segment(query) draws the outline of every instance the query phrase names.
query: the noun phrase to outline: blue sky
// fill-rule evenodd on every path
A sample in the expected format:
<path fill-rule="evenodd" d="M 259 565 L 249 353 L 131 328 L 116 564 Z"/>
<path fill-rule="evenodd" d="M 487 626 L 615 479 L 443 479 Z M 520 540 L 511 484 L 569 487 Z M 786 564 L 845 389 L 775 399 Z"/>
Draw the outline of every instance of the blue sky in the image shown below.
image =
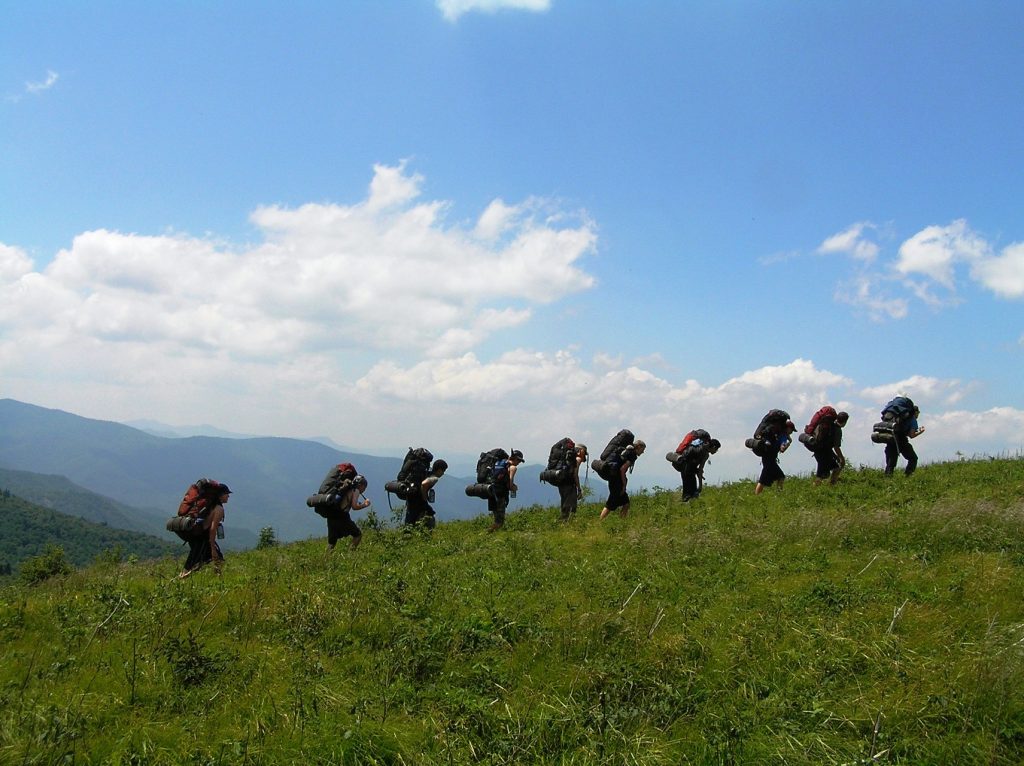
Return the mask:
<path fill-rule="evenodd" d="M 722 479 L 754 475 L 757 461 L 739 445 L 768 407 L 785 407 L 802 424 L 826 401 L 851 410 L 847 452 L 872 465 L 881 457 L 866 436 L 881 404 L 899 390 L 916 398 L 929 431 L 916 445 L 926 459 L 1024 448 L 1024 215 L 1023 7 L 1015 3 L 730 3 L 411 0 L 367 3 L 5 3 L 0 46 L 0 394 L 97 418 L 212 424 L 239 432 L 332 438 L 373 452 L 423 442 L 438 451 L 474 452 L 501 443 L 541 455 L 565 433 L 597 445 L 625 425 L 653 444 L 645 476 L 672 481 L 660 457 L 689 427 L 704 426 L 727 442 L 712 472 Z M 787 471 L 809 471 L 809 454 L 788 454 Z"/>

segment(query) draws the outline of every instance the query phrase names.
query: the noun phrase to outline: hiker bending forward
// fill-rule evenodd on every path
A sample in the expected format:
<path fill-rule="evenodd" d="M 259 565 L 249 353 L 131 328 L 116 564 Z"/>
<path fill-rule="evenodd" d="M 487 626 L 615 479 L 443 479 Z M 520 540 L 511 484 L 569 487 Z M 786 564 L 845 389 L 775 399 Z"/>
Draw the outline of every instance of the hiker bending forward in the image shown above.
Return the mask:
<path fill-rule="evenodd" d="M 197 518 L 197 522 L 186 538 L 190 550 L 183 569 L 178 578 L 185 578 L 205 565 L 212 562 L 216 573 L 221 575 L 224 558 L 217 541 L 218 532 L 224 519 L 224 504 L 228 502 L 231 491 L 224 483 L 218 487 L 219 494 L 214 502 L 209 505 Z"/>
<path fill-rule="evenodd" d="M 568 467 L 571 473 L 571 477 L 558 486 L 560 499 L 561 521 L 568 521 L 576 514 L 579 499 L 582 494 L 579 475 L 580 466 L 588 459 L 587 446 L 579 444 L 574 447 L 574 458 Z"/>
<path fill-rule="evenodd" d="M 352 519 L 350 515 L 350 510 L 361 510 L 371 506 L 371 501 L 363 496 L 368 484 L 366 478 L 358 474 L 352 481 L 351 487 L 345 490 L 342 501 L 335 506 L 331 506 L 327 516 L 328 541 L 327 548 L 328 552 L 333 551 L 338 540 L 349 535 L 352 539 L 350 545 L 351 550 L 357 548 L 361 541 L 362 533 L 358 526 Z"/>
<path fill-rule="evenodd" d="M 407 526 L 419 523 L 430 530 L 435 527 L 435 512 L 429 501 L 431 492 L 438 481 L 444 474 L 449 466 L 444 459 L 437 459 L 433 464 L 429 473 L 412 492 L 406 502 L 406 514 L 404 522 Z"/>
<path fill-rule="evenodd" d="M 792 443 L 792 435 L 796 430 L 796 425 L 789 419 L 782 426 L 773 424 L 766 427 L 762 435 L 767 444 L 764 453 L 761 457 L 762 469 L 755 487 L 755 494 L 761 494 L 765 488 L 777 484 L 780 489 L 784 483 L 785 475 L 779 463 L 779 455 L 785 452 Z"/>
<path fill-rule="evenodd" d="M 613 455 L 611 462 L 620 461 L 611 474 L 608 480 L 609 496 L 600 514 L 600 519 L 606 518 L 611 511 L 618 509 L 620 516 L 627 517 L 630 507 L 630 500 L 626 489 L 628 481 L 627 474 L 632 468 L 638 458 L 644 453 L 646 445 L 642 440 L 636 440 L 621 451 L 617 457 Z"/>

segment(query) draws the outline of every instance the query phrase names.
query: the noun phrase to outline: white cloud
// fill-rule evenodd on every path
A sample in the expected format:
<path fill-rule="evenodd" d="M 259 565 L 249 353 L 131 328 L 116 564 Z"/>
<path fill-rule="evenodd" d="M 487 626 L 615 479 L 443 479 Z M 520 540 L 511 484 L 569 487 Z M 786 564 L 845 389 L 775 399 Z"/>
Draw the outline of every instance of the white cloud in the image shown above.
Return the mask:
<path fill-rule="evenodd" d="M 960 219 L 947 226 L 928 226 L 900 245 L 895 268 L 902 275 L 922 274 L 950 290 L 955 289 L 954 276 L 954 264 L 963 261 L 974 261 L 987 255 L 989 251 L 988 243 L 971 231 L 964 220 Z"/>
<path fill-rule="evenodd" d="M 879 274 L 863 273 L 856 276 L 847 283 L 842 283 L 837 286 L 834 296 L 837 301 L 865 311 L 872 320 L 899 319 L 906 317 L 909 311 L 908 301 L 902 297 L 895 297 L 881 287 L 882 279 Z"/>
<path fill-rule="evenodd" d="M 1024 243 L 1015 243 L 1006 247 L 999 256 L 983 257 L 972 263 L 971 276 L 997 295 L 1004 298 L 1024 298 Z"/>
<path fill-rule="evenodd" d="M 27 93 L 34 94 L 48 90 L 56 84 L 59 78 L 59 74 L 49 69 L 46 78 L 41 81 L 31 81 L 25 83 L 25 90 Z"/>
<path fill-rule="evenodd" d="M 240 251 L 216 242 L 184 236 L 144 236 L 97 229 L 80 235 L 42 271 L 34 271 L 30 260 L 18 248 L 0 246 L 0 343 L 9 346 L 36 344 L 26 334 L 44 323 L 53 344 L 77 347 L 132 342 L 154 348 L 168 343 L 175 356 L 210 353 L 274 361 L 287 354 L 327 354 L 364 349 L 410 349 L 446 356 L 472 348 L 494 333 L 529 320 L 531 306 L 556 301 L 570 293 L 590 288 L 595 280 L 578 265 L 597 245 L 593 225 L 585 219 L 556 226 L 540 201 L 504 206 L 504 235 L 486 242 L 464 227 L 446 223 L 442 215 L 448 203 L 418 200 L 423 179 L 398 167 L 377 166 L 367 199 L 355 205 L 308 204 L 294 209 L 267 206 L 252 213 L 252 222 L 264 232 L 265 241 Z"/>
<path fill-rule="evenodd" d="M 905 379 L 862 389 L 859 394 L 866 399 L 879 402 L 879 408 L 895 396 L 902 395 L 911 397 L 918 406 L 934 403 L 949 406 L 960 402 L 973 386 L 958 379 L 943 379 L 925 376 L 916 375 Z"/>
<path fill-rule="evenodd" d="M 865 230 L 875 228 L 870 222 L 860 222 L 828 238 L 818 247 L 817 252 L 821 254 L 845 254 L 863 262 L 870 262 L 876 259 L 879 252 L 879 246 L 875 243 L 868 240 L 863 236 Z"/>
<path fill-rule="evenodd" d="M 465 13 L 474 12 L 494 13 L 503 10 L 517 10 L 537 12 L 545 12 L 550 9 L 551 0 L 437 0 L 437 6 L 442 12 L 446 20 L 453 22 Z"/>

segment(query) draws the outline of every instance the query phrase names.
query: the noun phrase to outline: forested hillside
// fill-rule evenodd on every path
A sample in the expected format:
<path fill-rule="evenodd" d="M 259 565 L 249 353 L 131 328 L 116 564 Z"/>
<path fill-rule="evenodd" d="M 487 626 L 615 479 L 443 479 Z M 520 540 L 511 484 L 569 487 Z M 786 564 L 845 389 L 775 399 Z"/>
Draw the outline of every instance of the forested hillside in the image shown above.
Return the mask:
<path fill-rule="evenodd" d="M 711 488 L 687 505 L 666 491 L 636 497 L 630 517 L 597 521 L 598 504 L 585 504 L 572 524 L 561 525 L 553 508 L 513 512 L 504 531 L 488 535 L 485 519 L 443 524 L 433 531 L 368 530 L 360 549 L 325 555 L 322 539 L 230 555 L 222 578 L 207 570 L 176 581 L 177 561 L 99 566 L 33 587 L 7 588 L 0 610 L 0 763 L 425 764 L 1020 764 L 1024 754 L 1024 460 L 936 464 L 889 480 L 872 470 L 850 471 L 835 488 L 794 477 L 781 490 L 754 497 L 749 482 Z"/>
<path fill-rule="evenodd" d="M 100 554 L 116 552 L 119 556 L 145 559 L 179 553 L 179 546 L 153 536 L 109 527 L 35 505 L 12 494 L 9 489 L 1 489 L 0 494 L 0 518 L 4 519 L 0 527 L 0 573 L 16 574 L 21 563 L 30 558 L 41 554 L 50 546 L 61 546 L 68 561 L 78 567 L 93 563 Z"/>

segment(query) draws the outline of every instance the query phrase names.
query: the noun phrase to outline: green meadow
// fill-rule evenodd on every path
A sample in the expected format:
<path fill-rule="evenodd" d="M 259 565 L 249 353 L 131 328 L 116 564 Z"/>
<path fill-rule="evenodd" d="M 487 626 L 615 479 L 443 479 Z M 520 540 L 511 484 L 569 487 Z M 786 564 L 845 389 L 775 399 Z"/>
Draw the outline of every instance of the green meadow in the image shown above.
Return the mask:
<path fill-rule="evenodd" d="M 510 514 L 505 530 L 488 535 L 486 517 L 408 532 L 369 523 L 361 548 L 326 554 L 322 538 L 230 555 L 222 577 L 209 570 L 175 580 L 183 556 L 133 564 L 110 560 L 32 585 L 5 585 L 0 610 L 0 764 L 1018 764 L 1024 762 L 1024 460 L 1011 458 L 927 465 L 911 477 L 884 479 L 878 470 L 850 470 L 834 488 L 791 476 L 783 489 L 755 497 L 750 481 L 708 488 L 698 502 L 681 504 L 678 491 L 658 490 L 635 497 L 630 517 L 597 521 L 600 502 L 582 503 L 577 519 L 562 526 L 554 508 L 533 507 Z"/>

